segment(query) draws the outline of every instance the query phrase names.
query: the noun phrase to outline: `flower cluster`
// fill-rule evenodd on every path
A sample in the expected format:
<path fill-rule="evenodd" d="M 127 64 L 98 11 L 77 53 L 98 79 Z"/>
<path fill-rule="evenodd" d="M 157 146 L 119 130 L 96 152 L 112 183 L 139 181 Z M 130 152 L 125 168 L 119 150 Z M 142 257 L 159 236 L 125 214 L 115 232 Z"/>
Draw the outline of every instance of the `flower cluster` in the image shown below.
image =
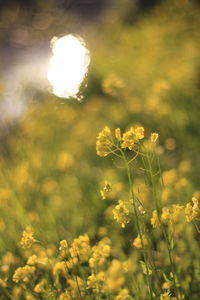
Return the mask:
<path fill-rule="evenodd" d="M 103 157 L 108 155 L 111 151 L 110 148 L 112 147 L 112 143 L 111 132 L 110 128 L 106 126 L 102 131 L 98 134 L 96 144 L 96 150 L 98 155 Z"/>
<path fill-rule="evenodd" d="M 191 203 L 187 203 L 185 209 L 185 214 L 187 222 L 190 222 L 198 216 L 199 212 L 199 202 L 197 198 L 193 197 L 192 198 L 193 206 Z"/>
<path fill-rule="evenodd" d="M 74 239 L 72 243 L 71 247 L 69 250 L 69 252 L 72 258 L 77 258 L 82 262 L 87 261 L 91 251 L 90 242 L 89 238 L 87 234 L 83 235 L 82 235 L 77 238 Z"/>
<path fill-rule="evenodd" d="M 32 246 L 34 242 L 36 242 L 35 238 L 33 236 L 33 232 L 31 228 L 29 227 L 28 226 L 22 234 L 22 237 L 19 243 L 22 248 L 31 248 L 31 246 Z"/>
<path fill-rule="evenodd" d="M 146 237 L 143 235 L 142 237 L 142 241 L 141 238 L 139 235 L 134 239 L 133 244 L 133 246 L 138 249 L 142 249 L 142 248 L 147 246 L 148 245 L 148 241 Z"/>
<path fill-rule="evenodd" d="M 139 140 L 144 138 L 144 127 L 135 127 L 137 128 L 131 127 L 128 131 L 123 134 L 122 141 L 123 141 L 121 145 L 122 148 L 128 148 L 130 150 L 134 150 L 136 146 L 136 145 L 139 141 Z"/>
<path fill-rule="evenodd" d="M 17 283 L 20 281 L 27 282 L 28 282 L 35 272 L 36 268 L 33 266 L 31 266 L 27 265 L 23 267 L 19 267 L 18 270 L 17 268 L 13 276 L 13 281 Z"/>
<path fill-rule="evenodd" d="M 130 150 L 135 150 L 137 145 L 140 140 L 144 138 L 144 127 L 140 126 L 136 127 L 132 127 L 121 135 L 121 131 L 119 127 L 115 129 L 115 133 L 116 143 L 114 142 L 110 128 L 106 126 L 98 135 L 97 137 L 96 146 L 97 155 L 102 156 L 106 156 L 112 152 L 113 154 L 117 150 L 119 150 L 119 148 L 124 149 L 128 148 Z M 153 136 L 153 140 L 156 141 L 158 137 L 156 133 L 154 133 Z"/>
<path fill-rule="evenodd" d="M 126 224 L 130 222 L 129 212 L 130 214 L 129 210 L 126 205 L 124 201 L 120 200 L 119 199 L 118 203 L 113 210 L 113 214 L 114 218 L 117 222 L 118 223 L 120 224 L 122 228 L 125 228 Z"/>
<path fill-rule="evenodd" d="M 112 188 L 111 189 L 111 184 L 107 181 L 105 181 L 104 186 L 100 191 L 101 196 L 103 200 L 105 200 L 110 192 Z"/>
<path fill-rule="evenodd" d="M 89 260 L 89 264 L 91 268 L 96 268 L 96 267 L 101 265 L 105 262 L 106 258 L 110 256 L 111 247 L 110 246 L 111 241 L 107 238 L 103 238 L 97 245 L 92 248 L 92 255 L 90 259 Z"/>

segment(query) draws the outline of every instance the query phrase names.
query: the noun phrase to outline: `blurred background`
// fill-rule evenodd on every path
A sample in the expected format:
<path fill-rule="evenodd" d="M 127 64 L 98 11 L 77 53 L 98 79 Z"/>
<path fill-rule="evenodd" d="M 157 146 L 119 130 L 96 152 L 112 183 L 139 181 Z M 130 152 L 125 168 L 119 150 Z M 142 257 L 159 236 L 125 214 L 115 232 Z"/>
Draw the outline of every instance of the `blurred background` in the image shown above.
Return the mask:
<path fill-rule="evenodd" d="M 87 231 L 94 238 L 98 233 L 98 228 L 105 224 L 114 238 L 119 230 L 111 217 L 106 203 L 102 201 L 99 192 L 100 186 L 105 179 L 110 180 L 115 186 L 116 194 L 111 197 L 118 199 L 126 190 L 125 173 L 115 172 L 111 159 L 96 157 L 95 144 L 97 133 L 105 126 L 126 128 L 131 125 L 140 124 L 146 128 L 147 135 L 154 131 L 160 134 L 159 153 L 161 157 L 163 171 L 176 170 L 177 182 L 181 180 L 180 165 L 183 160 L 190 166 L 185 177 L 187 184 L 179 184 L 171 202 L 189 199 L 193 190 L 198 189 L 200 179 L 199 168 L 200 158 L 199 147 L 200 125 L 199 121 L 200 101 L 200 1 L 174 0 L 84 0 L 16 1 L 0 1 L 0 195 L 0 230 L 1 234 L 0 251 L 7 249 L 15 250 L 19 235 L 25 226 L 32 225 L 45 242 L 56 242 L 64 238 L 70 238 Z M 52 94 L 47 78 L 48 63 L 52 54 L 50 44 L 53 37 L 61 37 L 69 34 L 78 35 L 84 40 L 90 54 L 90 63 L 85 84 L 81 88 L 82 102 L 75 98 L 63 99 Z"/>

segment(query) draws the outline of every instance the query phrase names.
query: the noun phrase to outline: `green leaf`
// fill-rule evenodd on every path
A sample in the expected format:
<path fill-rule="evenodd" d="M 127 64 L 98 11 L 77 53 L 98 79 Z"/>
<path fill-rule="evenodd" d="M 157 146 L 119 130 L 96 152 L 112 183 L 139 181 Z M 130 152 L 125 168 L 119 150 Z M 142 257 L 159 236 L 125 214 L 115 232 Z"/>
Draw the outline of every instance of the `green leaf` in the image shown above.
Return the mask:
<path fill-rule="evenodd" d="M 151 267 L 150 269 L 148 266 L 148 270 L 146 265 L 145 262 L 140 260 L 140 265 L 141 263 L 142 270 L 145 275 L 151 275 L 152 273 Z"/>

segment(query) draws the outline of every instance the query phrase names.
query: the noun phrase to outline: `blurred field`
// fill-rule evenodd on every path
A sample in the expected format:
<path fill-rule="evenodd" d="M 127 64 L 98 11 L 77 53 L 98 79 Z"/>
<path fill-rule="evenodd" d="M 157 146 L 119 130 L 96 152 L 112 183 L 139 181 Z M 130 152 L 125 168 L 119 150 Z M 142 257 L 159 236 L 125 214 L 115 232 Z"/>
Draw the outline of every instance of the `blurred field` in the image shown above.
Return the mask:
<path fill-rule="evenodd" d="M 0 299 L 141 299 L 151 299 L 148 292 L 148 281 L 138 261 L 143 259 L 141 249 L 131 246 L 138 233 L 133 220 L 124 229 L 113 219 L 112 210 L 120 199 L 130 199 L 127 176 L 119 161 L 108 156 L 104 158 L 97 156 L 95 146 L 97 134 L 107 125 L 113 130 L 119 127 L 124 131 L 131 126 L 144 126 L 146 138 L 153 132 L 159 132 L 159 137 L 156 152 L 160 160 L 164 185 L 158 192 L 162 207 L 177 204 L 184 206 L 194 197 L 199 198 L 200 132 L 199 120 L 200 104 L 200 50 L 199 46 L 200 32 L 200 6 L 191 1 L 166 1 L 147 12 L 139 15 L 130 21 L 128 2 L 126 6 L 120 1 L 116 8 L 106 13 L 103 20 L 87 28 L 86 42 L 91 54 L 91 62 L 87 80 L 88 86 L 83 88 L 84 100 L 80 103 L 75 100 L 62 100 L 44 92 L 38 101 L 36 96 L 28 107 L 26 113 L 1 142 L 0 167 L 0 252 L 1 256 L 0 275 Z M 73 286 L 64 284 L 65 276 L 56 277 L 51 271 L 59 256 L 59 241 L 64 240 L 71 241 L 80 235 L 88 234 L 93 246 L 105 235 L 111 240 L 111 253 L 104 271 L 108 269 L 114 259 L 124 262 L 133 261 L 122 285 L 98 294 L 91 286 L 84 294 L 74 292 Z M 173 299 L 198 300 L 200 293 L 199 244 L 198 216 L 194 222 L 187 222 L 183 211 L 175 227 L 173 253 L 179 277 L 179 297 L 174 288 L 162 288 L 172 271 L 167 256 L 167 248 L 160 230 L 147 225 L 148 230 L 153 236 L 152 252 L 156 261 L 158 273 L 153 287 L 153 299 Z M 25 281 L 13 282 L 13 275 L 16 269 L 25 265 L 28 257 L 33 254 L 49 257 L 51 267 L 38 266 L 32 281 L 36 286 L 42 279 L 46 280 L 46 292 L 42 291 L 38 292 Z M 146 173 L 140 169 L 137 163 L 132 166 L 134 176 L 133 189 L 150 213 L 155 209 L 151 188 L 146 179 Z M 19 245 L 22 233 L 27 226 L 31 226 L 35 238 L 41 242 L 30 249 L 22 249 Z M 92 274 L 85 260 L 81 268 L 85 271 L 75 270 L 75 274 L 87 282 L 87 277 Z M 100 192 L 106 180 L 112 184 L 112 190 L 107 199 L 103 202 Z M 122 288 L 129 290 L 129 296 L 116 298 Z M 64 295 L 65 290 L 73 291 L 71 295 Z M 122 270 L 116 268 L 116 272 L 123 274 Z M 2 34 L 1 39 L 6 39 Z"/>

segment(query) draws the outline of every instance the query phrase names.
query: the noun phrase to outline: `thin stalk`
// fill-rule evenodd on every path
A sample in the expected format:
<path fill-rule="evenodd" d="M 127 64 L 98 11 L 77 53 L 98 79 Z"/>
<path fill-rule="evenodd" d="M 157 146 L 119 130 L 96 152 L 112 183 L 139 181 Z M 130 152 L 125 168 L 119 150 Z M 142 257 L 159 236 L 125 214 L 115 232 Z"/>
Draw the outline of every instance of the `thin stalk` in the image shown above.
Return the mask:
<path fill-rule="evenodd" d="M 174 289 L 177 297 L 178 299 L 179 300 L 179 293 L 176 284 L 177 273 L 175 264 L 173 258 L 172 254 L 170 241 L 168 237 L 164 226 L 161 219 L 161 209 L 159 201 L 157 195 L 155 187 L 154 176 L 152 170 L 152 166 L 150 161 L 149 156 L 147 156 L 147 160 L 149 165 L 150 176 L 152 187 L 153 196 L 155 203 L 158 216 L 159 224 L 160 222 L 162 232 L 167 245 L 168 254 L 170 263 L 172 268 L 173 278 Z"/>
<path fill-rule="evenodd" d="M 142 234 L 140 226 L 138 214 L 135 201 L 134 202 L 135 198 L 132 188 L 133 184 L 133 182 L 131 173 L 130 168 L 125 155 L 123 151 L 119 148 L 120 151 L 122 155 L 127 172 L 127 173 L 129 184 L 130 193 L 133 200 L 133 205 L 135 217 L 137 230 L 141 241 L 143 254 L 144 259 L 146 267 L 147 273 L 148 282 L 149 292 L 151 300 L 153 300 L 153 293 L 152 286 L 149 269 L 147 261 L 147 258 L 144 247 L 144 243 Z"/>

